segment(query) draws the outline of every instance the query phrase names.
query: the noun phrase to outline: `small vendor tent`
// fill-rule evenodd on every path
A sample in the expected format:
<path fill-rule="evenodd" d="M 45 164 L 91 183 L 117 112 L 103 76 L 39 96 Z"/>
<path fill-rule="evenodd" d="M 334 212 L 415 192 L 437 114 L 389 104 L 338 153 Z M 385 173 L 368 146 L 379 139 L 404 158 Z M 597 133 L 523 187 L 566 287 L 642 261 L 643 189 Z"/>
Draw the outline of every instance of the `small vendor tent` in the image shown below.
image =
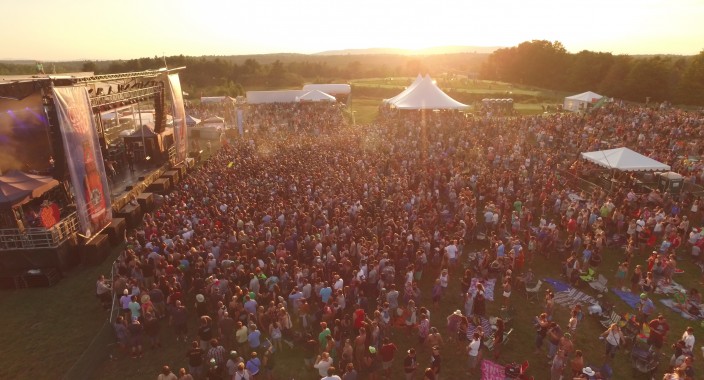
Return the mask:
<path fill-rule="evenodd" d="M 225 119 L 221 117 L 216 116 L 212 116 L 202 121 L 202 127 L 223 127 L 225 123 Z"/>
<path fill-rule="evenodd" d="M 225 96 L 212 96 L 208 97 L 201 97 L 201 104 L 216 104 L 229 103 L 234 104 L 236 100 L 236 99 L 231 97 Z"/>
<path fill-rule="evenodd" d="M 318 90 L 313 90 L 297 98 L 297 102 L 337 102 L 336 98 L 328 94 Z"/>
<path fill-rule="evenodd" d="M 569 111 L 576 112 L 581 111 L 585 111 L 592 105 L 596 104 L 603 96 L 593 92 L 589 91 L 586 92 L 570 96 L 564 98 L 563 109 Z"/>
<path fill-rule="evenodd" d="M 582 158 L 605 168 L 628 172 L 635 171 L 670 171 L 670 166 L 638 153 L 625 147 L 620 148 L 590 152 L 581 153 Z"/>
<path fill-rule="evenodd" d="M 389 104 L 398 109 L 406 110 L 435 109 L 441 110 L 456 109 L 463 109 L 468 107 L 468 106 L 455 100 L 442 91 L 434 82 L 430 76 L 426 76 L 410 91 L 403 96 L 395 99 L 394 102 Z"/>
<path fill-rule="evenodd" d="M 200 123 L 201 121 L 201 120 L 190 115 L 187 115 L 186 118 L 186 125 L 189 126 L 194 126 Z"/>

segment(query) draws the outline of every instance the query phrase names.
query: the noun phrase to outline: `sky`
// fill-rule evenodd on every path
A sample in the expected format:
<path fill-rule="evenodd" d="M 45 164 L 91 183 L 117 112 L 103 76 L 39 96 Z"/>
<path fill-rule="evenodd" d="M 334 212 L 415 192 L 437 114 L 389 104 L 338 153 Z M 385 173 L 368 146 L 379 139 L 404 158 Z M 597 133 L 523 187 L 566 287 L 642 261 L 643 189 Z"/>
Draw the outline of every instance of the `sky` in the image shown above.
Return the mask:
<path fill-rule="evenodd" d="M 546 0 L 443 0 L 427 1 L 405 0 L 125 0 L 116 1 L 95 0 L 4 0 L 2 6 L 0 59 L 65 60 L 103 60 L 178 55 L 228 55 L 282 53 L 313 53 L 332 50 L 376 48 L 416 49 L 454 45 L 511 47 L 528 40 L 560 41 L 570 53 L 586 50 L 624 54 L 697 54 L 704 49 L 704 0 L 596 0 L 584 1 Z"/>

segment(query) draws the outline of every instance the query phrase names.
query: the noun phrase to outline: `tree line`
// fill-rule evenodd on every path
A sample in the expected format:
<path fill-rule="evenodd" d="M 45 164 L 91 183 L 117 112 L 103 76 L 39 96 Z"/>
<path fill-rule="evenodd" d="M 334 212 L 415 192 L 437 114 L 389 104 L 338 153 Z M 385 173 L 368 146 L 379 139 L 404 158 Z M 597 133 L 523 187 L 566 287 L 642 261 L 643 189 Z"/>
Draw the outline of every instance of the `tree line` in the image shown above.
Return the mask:
<path fill-rule="evenodd" d="M 633 101 L 669 101 L 676 104 L 704 105 L 704 50 L 696 56 L 633 56 L 587 51 L 569 53 L 561 43 L 535 39 L 512 47 L 499 49 L 490 54 L 472 53 L 443 54 L 422 56 L 407 56 L 395 54 L 333 55 L 274 54 L 260 55 L 191 57 L 185 55 L 112 61 L 87 61 L 44 63 L 45 73 L 60 72 L 91 71 L 97 74 L 103 74 L 157 69 L 163 67 L 187 67 L 181 73 L 182 87 L 194 98 L 202 95 L 244 95 L 244 90 L 298 88 L 305 83 L 335 83 L 364 78 L 413 77 L 419 73 L 439 76 L 443 74 L 464 75 L 474 78 L 525 85 L 559 91 L 580 92 L 591 90 L 607 96 Z M 36 69 L 33 61 L 16 63 L 0 62 L 0 75 L 13 74 L 34 74 Z"/>
<path fill-rule="evenodd" d="M 606 96 L 639 102 L 652 101 L 668 101 L 675 104 L 704 105 L 704 49 L 697 56 L 632 56 L 590 51 L 585 50 L 575 54 L 568 53 L 562 43 L 542 40 L 535 40 L 522 43 L 514 47 L 498 49 L 489 56 L 482 66 L 480 73 L 481 78 L 539 87 L 554 90 L 580 92 L 591 90 Z"/>

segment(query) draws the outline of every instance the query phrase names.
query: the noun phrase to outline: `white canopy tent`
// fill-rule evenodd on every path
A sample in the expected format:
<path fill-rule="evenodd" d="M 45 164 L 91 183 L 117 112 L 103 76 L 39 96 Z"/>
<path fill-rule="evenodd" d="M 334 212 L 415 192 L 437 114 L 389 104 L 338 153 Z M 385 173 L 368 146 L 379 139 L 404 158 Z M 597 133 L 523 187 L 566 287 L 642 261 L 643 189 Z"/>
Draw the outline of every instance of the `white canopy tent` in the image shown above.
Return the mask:
<path fill-rule="evenodd" d="M 418 75 L 414 81 L 412 82 L 410 86 L 409 86 L 400 93 L 393 97 L 388 99 L 385 99 L 382 101 L 386 104 L 392 104 L 397 100 L 403 97 L 413 90 L 423 79 L 422 75 L 418 73 Z"/>
<path fill-rule="evenodd" d="M 199 124 L 201 121 L 201 119 L 196 118 L 190 115 L 187 115 L 186 118 L 186 122 L 187 126 L 193 126 Z"/>
<path fill-rule="evenodd" d="M 209 97 L 201 97 L 201 103 L 204 104 L 212 104 L 229 103 L 233 103 L 235 102 L 235 98 L 230 97 L 226 96 L 211 96 Z"/>
<path fill-rule="evenodd" d="M 313 90 L 297 98 L 297 102 L 336 102 L 337 100 L 335 97 L 324 92 L 317 90 Z"/>
<path fill-rule="evenodd" d="M 581 153 L 582 158 L 605 168 L 628 172 L 637 171 L 670 171 L 670 166 L 638 153 L 625 147 L 620 148 L 590 152 Z"/>
<path fill-rule="evenodd" d="M 314 91 L 316 90 L 327 94 L 334 95 L 349 95 L 351 92 L 351 86 L 348 84 L 307 84 L 303 86 L 302 90 L 307 91 Z"/>
<path fill-rule="evenodd" d="M 277 91 L 247 91 L 246 95 L 248 104 L 258 104 L 281 103 L 295 103 L 297 98 L 311 91 L 312 90 L 281 90 Z"/>
<path fill-rule="evenodd" d="M 221 117 L 215 116 L 213 116 L 201 121 L 203 127 L 214 126 L 221 126 L 225 124 L 225 119 Z"/>
<path fill-rule="evenodd" d="M 569 111 L 575 112 L 587 110 L 589 104 L 593 104 L 599 101 L 603 96 L 599 94 L 589 91 L 586 92 L 570 96 L 564 98 L 563 109 Z"/>
<path fill-rule="evenodd" d="M 431 109 L 463 109 L 468 107 L 468 106 L 453 99 L 442 91 L 433 81 L 429 75 L 424 78 L 411 90 L 407 92 L 404 96 L 396 98 L 393 102 L 389 104 L 398 109 L 408 110 Z"/>

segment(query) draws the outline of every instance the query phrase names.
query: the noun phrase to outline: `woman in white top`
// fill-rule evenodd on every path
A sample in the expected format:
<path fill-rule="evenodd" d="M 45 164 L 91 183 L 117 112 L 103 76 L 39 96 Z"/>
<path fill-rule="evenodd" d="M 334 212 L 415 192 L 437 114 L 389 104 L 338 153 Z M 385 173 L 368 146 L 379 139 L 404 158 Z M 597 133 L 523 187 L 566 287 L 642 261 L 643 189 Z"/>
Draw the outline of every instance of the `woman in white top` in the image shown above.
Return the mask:
<path fill-rule="evenodd" d="M 332 366 L 334 360 L 330 357 L 328 352 L 324 352 L 318 356 L 315 365 L 314 363 L 314 368 L 318 369 L 320 377 L 324 377 L 328 375 L 328 368 Z"/>
<path fill-rule="evenodd" d="M 612 359 L 614 356 L 618 348 L 621 344 L 625 343 L 624 337 L 619 326 L 614 322 L 605 332 L 601 334 L 600 338 L 606 340 L 606 356 L 607 360 Z"/>

